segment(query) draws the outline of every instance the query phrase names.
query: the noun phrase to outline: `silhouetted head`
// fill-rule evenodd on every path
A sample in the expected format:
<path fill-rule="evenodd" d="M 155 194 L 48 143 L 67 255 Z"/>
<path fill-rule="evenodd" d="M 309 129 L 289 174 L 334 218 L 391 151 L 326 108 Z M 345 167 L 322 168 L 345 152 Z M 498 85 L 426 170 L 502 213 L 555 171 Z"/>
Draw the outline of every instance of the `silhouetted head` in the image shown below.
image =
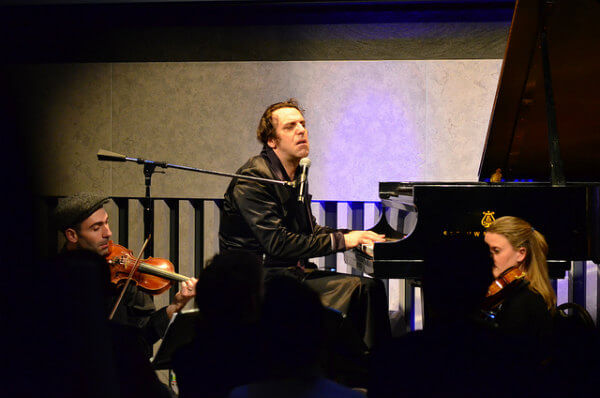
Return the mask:
<path fill-rule="evenodd" d="M 297 374 L 315 369 L 324 348 L 325 339 L 324 320 L 324 308 L 317 293 L 309 287 L 293 277 L 285 275 L 277 275 L 270 278 L 266 284 L 262 318 L 263 332 L 267 347 L 267 357 L 271 371 L 275 376 L 284 375 Z"/>
<path fill-rule="evenodd" d="M 220 324 L 233 324 L 254 322 L 258 320 L 263 293 L 263 275 L 262 266 L 258 257 L 247 253 L 233 253 L 231 254 L 220 254 L 213 257 L 200 275 L 196 287 L 196 303 L 201 313 L 206 320 Z"/>
<path fill-rule="evenodd" d="M 423 285 L 423 290 L 426 308 L 431 320 L 425 322 L 425 327 L 437 322 L 448 323 L 465 319 L 478 310 L 492 280 L 489 256 L 484 244 L 479 240 L 455 238 L 449 238 L 431 245 L 425 257 Z"/>

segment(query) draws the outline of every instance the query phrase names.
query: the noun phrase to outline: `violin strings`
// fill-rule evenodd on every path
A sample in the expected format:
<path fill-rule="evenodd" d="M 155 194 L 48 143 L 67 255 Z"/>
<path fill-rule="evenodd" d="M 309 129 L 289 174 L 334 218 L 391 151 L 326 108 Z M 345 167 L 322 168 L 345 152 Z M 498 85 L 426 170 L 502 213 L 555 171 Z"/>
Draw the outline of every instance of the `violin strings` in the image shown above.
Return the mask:
<path fill-rule="evenodd" d="M 149 271 L 144 273 L 146 273 L 161 277 L 164 277 L 169 279 L 173 279 L 176 281 L 187 281 L 189 278 L 182 276 L 178 274 L 167 271 L 162 270 L 151 265 L 147 263 L 141 262 L 139 265 L 138 270 L 142 270 Z M 125 259 L 126 265 L 131 265 L 136 262 L 132 259 L 128 258 Z"/>

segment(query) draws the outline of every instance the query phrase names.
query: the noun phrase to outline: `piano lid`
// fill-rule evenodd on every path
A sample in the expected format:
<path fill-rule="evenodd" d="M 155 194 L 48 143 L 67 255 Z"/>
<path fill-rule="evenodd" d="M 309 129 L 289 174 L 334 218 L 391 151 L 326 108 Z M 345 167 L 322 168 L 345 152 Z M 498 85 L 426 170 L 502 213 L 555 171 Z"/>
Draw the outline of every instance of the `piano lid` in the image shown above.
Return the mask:
<path fill-rule="evenodd" d="M 532 179 L 536 181 L 549 181 L 551 176 L 548 137 L 548 126 L 540 32 L 546 27 L 549 65 L 555 108 L 556 125 L 566 181 L 600 181 L 600 0 L 517 0 L 489 127 L 479 171 L 479 180 L 483 181 L 490 177 L 498 167 L 502 170 L 503 178 L 507 181 L 518 179 Z"/>

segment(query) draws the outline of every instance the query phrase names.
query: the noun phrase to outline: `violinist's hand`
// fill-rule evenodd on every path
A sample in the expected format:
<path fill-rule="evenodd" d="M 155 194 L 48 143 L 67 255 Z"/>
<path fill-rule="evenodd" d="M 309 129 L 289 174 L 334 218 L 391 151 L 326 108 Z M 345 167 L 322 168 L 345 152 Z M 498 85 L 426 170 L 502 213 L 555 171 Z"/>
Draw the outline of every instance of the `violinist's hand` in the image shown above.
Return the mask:
<path fill-rule="evenodd" d="M 348 233 L 344 234 L 344 238 L 346 249 L 350 249 L 356 247 L 360 244 L 370 244 L 374 242 L 383 242 L 385 239 L 385 235 L 378 234 L 374 232 L 370 231 L 351 231 Z"/>
<path fill-rule="evenodd" d="M 181 283 L 179 292 L 174 296 L 173 302 L 167 308 L 167 315 L 171 318 L 174 313 L 181 311 L 184 307 L 196 294 L 196 288 L 197 278 L 190 278 L 190 279 Z"/>

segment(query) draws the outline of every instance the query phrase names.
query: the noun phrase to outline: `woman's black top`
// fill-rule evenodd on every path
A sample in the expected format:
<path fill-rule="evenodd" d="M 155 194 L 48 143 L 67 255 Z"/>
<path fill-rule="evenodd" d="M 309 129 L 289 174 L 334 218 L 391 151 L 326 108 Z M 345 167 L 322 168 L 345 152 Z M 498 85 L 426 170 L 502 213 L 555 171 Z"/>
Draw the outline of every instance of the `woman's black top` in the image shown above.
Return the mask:
<path fill-rule="evenodd" d="M 542 296 L 538 293 L 533 291 L 529 288 L 528 284 L 524 283 L 512 291 L 510 295 L 504 299 L 496 313 L 495 319 L 499 329 L 504 332 L 513 335 L 521 335 L 536 338 L 542 338 L 550 333 L 552 328 L 552 317 Z"/>

